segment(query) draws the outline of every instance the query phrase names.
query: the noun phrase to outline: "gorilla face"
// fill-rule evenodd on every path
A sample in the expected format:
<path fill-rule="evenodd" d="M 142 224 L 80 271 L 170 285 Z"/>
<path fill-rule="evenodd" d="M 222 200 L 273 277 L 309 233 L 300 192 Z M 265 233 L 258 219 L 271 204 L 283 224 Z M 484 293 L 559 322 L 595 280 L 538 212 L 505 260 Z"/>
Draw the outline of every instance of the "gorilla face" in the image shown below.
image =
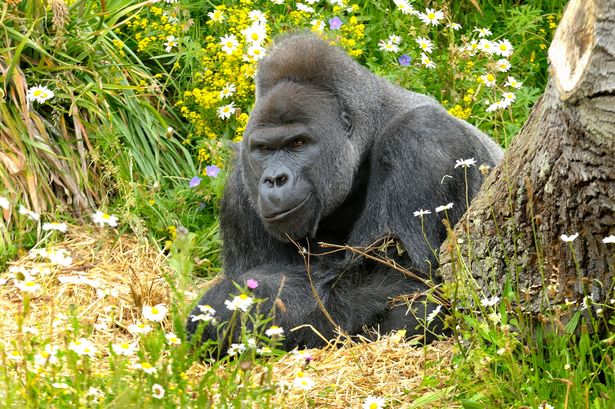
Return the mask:
<path fill-rule="evenodd" d="M 266 229 L 280 240 L 299 239 L 315 234 L 319 221 L 338 207 L 349 192 L 358 164 L 358 158 L 351 142 L 349 124 L 338 100 L 331 94 L 308 86 L 289 82 L 281 82 L 266 95 L 258 99 L 252 113 L 242 142 L 241 155 L 244 181 L 249 190 L 249 196 Z"/>

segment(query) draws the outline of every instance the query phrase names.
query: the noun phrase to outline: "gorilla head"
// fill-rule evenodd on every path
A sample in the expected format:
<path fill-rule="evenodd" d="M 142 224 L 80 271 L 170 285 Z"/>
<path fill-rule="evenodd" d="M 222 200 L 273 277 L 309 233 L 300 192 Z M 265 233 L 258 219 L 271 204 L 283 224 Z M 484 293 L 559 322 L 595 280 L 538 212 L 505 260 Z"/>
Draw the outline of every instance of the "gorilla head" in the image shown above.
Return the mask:
<path fill-rule="evenodd" d="M 354 174 L 358 166 L 359 158 L 350 139 L 351 126 L 341 103 L 332 93 L 309 84 L 282 81 L 271 88 L 267 94 L 260 96 L 251 114 L 241 147 L 241 159 L 244 163 L 243 180 L 249 191 L 250 199 L 265 227 L 271 234 L 281 240 L 296 239 L 314 235 L 320 220 L 340 205 L 352 187 Z"/>

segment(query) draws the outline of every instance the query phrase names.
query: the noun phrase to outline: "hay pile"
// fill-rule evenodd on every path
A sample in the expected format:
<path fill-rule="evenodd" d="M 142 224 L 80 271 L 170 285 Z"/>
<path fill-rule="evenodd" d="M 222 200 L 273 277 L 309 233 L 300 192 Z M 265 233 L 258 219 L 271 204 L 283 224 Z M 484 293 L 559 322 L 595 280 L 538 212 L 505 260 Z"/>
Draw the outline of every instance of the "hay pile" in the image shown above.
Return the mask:
<path fill-rule="evenodd" d="M 98 324 L 92 340 L 105 348 L 110 341 L 117 342 L 132 339 L 133 335 L 126 330 L 127 326 L 141 319 L 142 305 L 168 304 L 168 284 L 165 277 L 169 277 L 164 255 L 155 250 L 149 243 L 126 235 L 117 236 L 113 231 L 88 227 L 71 226 L 64 240 L 52 248 L 66 250 L 73 261 L 68 267 L 54 265 L 40 258 L 24 256 L 10 267 L 3 277 L 10 277 L 10 270 L 16 271 L 16 267 L 28 270 L 37 269 L 36 278 L 43 288 L 29 296 L 29 311 L 23 325 L 27 328 L 35 328 L 42 332 L 48 330 L 53 334 L 53 327 L 60 325 L 73 310 L 80 323 Z M 21 314 L 23 303 L 21 292 L 8 281 L 4 286 L 0 286 L 0 314 L 1 336 L 3 340 L 11 339 L 17 332 L 17 317 Z"/>
<path fill-rule="evenodd" d="M 169 304 L 169 280 L 174 281 L 174 273 L 167 267 L 166 257 L 147 242 L 132 237 L 90 227 L 72 227 L 64 240 L 54 247 L 66 249 L 74 261 L 69 267 L 53 266 L 27 256 L 13 264 L 26 269 L 37 267 L 43 270 L 38 280 L 43 287 L 30 297 L 27 318 L 22 325 L 53 335 L 57 324 L 72 310 L 81 322 L 97 325 L 91 339 L 102 351 L 112 342 L 130 341 L 135 336 L 128 332 L 127 326 L 141 320 L 141 309 L 143 305 Z M 374 343 L 337 339 L 341 347 L 330 347 L 308 351 L 313 359 L 304 371 L 316 382 L 310 392 L 290 391 L 278 397 L 279 407 L 294 408 L 320 407 L 325 408 L 359 408 L 367 395 L 387 397 L 388 407 L 410 408 L 415 407 L 453 407 L 448 399 L 453 392 L 442 388 L 442 380 L 449 375 L 452 353 L 452 344 L 447 342 L 436 343 L 424 349 L 398 337 L 383 337 Z M 18 333 L 17 319 L 24 305 L 21 293 L 14 285 L 6 283 L 0 287 L 0 336 L 6 343 Z M 289 354 L 274 365 L 275 378 L 282 380 L 293 379 L 302 365 L 297 355 Z M 202 290 L 195 285 L 186 295 L 186 304 L 179 309 L 183 312 Z M 204 370 L 204 366 L 196 364 L 194 370 Z M 256 377 L 260 368 L 255 368 Z M 166 329 L 172 330 L 167 322 Z"/>
<path fill-rule="evenodd" d="M 381 338 L 374 342 L 356 342 L 347 339 L 341 342 L 342 346 L 310 350 L 313 360 L 305 371 L 316 383 L 307 395 L 295 391 L 280 399 L 280 407 L 297 409 L 314 407 L 336 409 L 360 408 L 367 396 L 386 397 L 387 408 L 441 407 L 452 408 L 459 406 L 451 401 L 453 391 L 443 386 L 443 381 L 450 376 L 452 352 L 452 343 L 446 342 L 434 343 L 426 348 L 418 347 L 415 342 L 404 341 L 394 335 Z M 277 379 L 292 379 L 297 371 L 297 357 L 289 354 L 276 364 L 275 372 Z"/>

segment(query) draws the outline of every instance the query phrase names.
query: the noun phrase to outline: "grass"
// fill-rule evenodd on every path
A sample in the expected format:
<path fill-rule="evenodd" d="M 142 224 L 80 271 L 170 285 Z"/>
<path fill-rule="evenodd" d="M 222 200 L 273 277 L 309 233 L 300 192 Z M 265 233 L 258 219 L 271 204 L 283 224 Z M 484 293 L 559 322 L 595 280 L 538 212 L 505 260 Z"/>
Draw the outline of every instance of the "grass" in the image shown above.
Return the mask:
<path fill-rule="evenodd" d="M 185 337 L 184 323 L 191 305 L 210 279 L 220 271 L 217 203 L 223 190 L 232 142 L 240 138 L 253 102 L 255 61 L 221 51 L 220 36 L 236 34 L 243 52 L 250 48 L 240 32 L 251 25 L 249 11 L 256 9 L 267 12 L 268 37 L 294 28 L 314 29 L 313 20 L 321 20 L 325 33 L 371 70 L 407 88 L 435 96 L 452 113 L 480 127 L 506 147 L 524 122 L 547 81 L 546 49 L 562 10 L 562 2 L 551 0 L 505 1 L 429 2 L 430 6 L 445 12 L 446 20 L 437 26 L 424 25 L 415 15 L 405 15 L 390 1 L 358 2 L 352 10 L 320 1 L 311 14 L 269 1 L 227 1 L 222 5 L 188 0 L 179 3 L 75 0 L 31 1 L 11 0 L 0 5 L 0 180 L 0 195 L 9 205 L 0 209 L 0 269 L 2 313 L 0 391 L 4 407 L 263 407 L 361 407 L 368 397 L 383 398 L 388 407 L 505 407 L 610 408 L 615 398 L 613 317 L 614 299 L 593 308 L 603 314 L 576 313 L 571 320 L 557 325 L 563 311 L 541 311 L 556 328 L 530 320 L 517 305 L 522 296 L 509 283 L 499 299 L 480 293 L 469 293 L 447 319 L 456 336 L 423 348 L 397 334 L 369 343 L 339 337 L 336 347 L 286 354 L 276 349 L 276 337 L 264 334 L 270 325 L 264 317 L 244 316 L 259 321 L 259 332 L 244 335 L 244 352 L 234 360 L 211 361 Z M 481 38 L 474 27 L 489 28 L 491 41 L 509 40 L 513 46 L 509 71 L 498 71 L 498 56 L 466 49 Z M 29 249 L 62 248 L 69 250 L 73 262 L 62 267 L 46 259 L 27 257 Z M 119 215 L 119 229 L 88 227 L 94 208 Z M 423 65 L 416 38 L 425 37 L 433 43 L 433 69 Z M 41 103 L 28 100 L 28 91 L 40 84 L 54 91 L 54 97 Z M 161 305 L 170 309 L 161 322 L 147 320 L 142 307 Z M 43 222 L 69 222 L 68 235 L 42 229 Z M 501 100 L 504 92 L 514 92 L 514 102 L 490 112 L 490 105 Z M 401 37 L 398 53 L 380 50 L 393 34 Z M 217 109 L 232 101 L 237 109 L 226 121 L 219 117 Z M 459 253 L 458 275 L 463 278 L 472 255 Z M 236 89 L 232 97 L 219 97 L 220 90 L 233 80 Z M 41 215 L 38 222 L 19 211 L 20 205 Z M 337 30 L 330 30 L 328 20 L 338 16 L 344 24 Z M 215 23 L 208 13 L 222 12 L 226 20 Z M 397 60 L 403 53 L 413 60 L 406 67 Z M 495 87 L 478 78 L 494 74 Z M 444 25 L 452 21 L 462 25 L 460 32 Z M 222 170 L 215 177 L 206 172 L 213 166 Z M 137 323 L 152 330 L 138 335 Z M 522 87 L 507 85 L 513 75 Z M 201 179 L 196 187 L 188 184 L 196 175 Z"/>

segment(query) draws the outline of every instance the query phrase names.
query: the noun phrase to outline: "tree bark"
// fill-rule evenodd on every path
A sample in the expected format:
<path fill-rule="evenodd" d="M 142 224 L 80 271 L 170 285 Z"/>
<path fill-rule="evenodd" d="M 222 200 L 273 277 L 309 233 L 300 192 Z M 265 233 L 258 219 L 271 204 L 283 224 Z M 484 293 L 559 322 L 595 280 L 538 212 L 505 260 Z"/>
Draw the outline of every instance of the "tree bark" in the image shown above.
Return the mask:
<path fill-rule="evenodd" d="M 549 51 L 551 70 L 545 93 L 535 106 L 528 120 L 507 151 L 504 159 L 489 175 L 482 189 L 441 250 L 439 271 L 445 283 L 458 283 L 458 289 L 477 288 L 486 296 L 501 295 L 507 280 L 520 296 L 525 308 L 536 313 L 545 307 L 576 301 L 578 305 L 592 297 L 594 303 L 602 303 L 614 298 L 615 244 L 604 243 L 603 239 L 615 233 L 615 0 L 570 0 Z M 571 242 L 563 242 L 561 234 L 571 235 L 578 232 L 580 236 Z"/>

